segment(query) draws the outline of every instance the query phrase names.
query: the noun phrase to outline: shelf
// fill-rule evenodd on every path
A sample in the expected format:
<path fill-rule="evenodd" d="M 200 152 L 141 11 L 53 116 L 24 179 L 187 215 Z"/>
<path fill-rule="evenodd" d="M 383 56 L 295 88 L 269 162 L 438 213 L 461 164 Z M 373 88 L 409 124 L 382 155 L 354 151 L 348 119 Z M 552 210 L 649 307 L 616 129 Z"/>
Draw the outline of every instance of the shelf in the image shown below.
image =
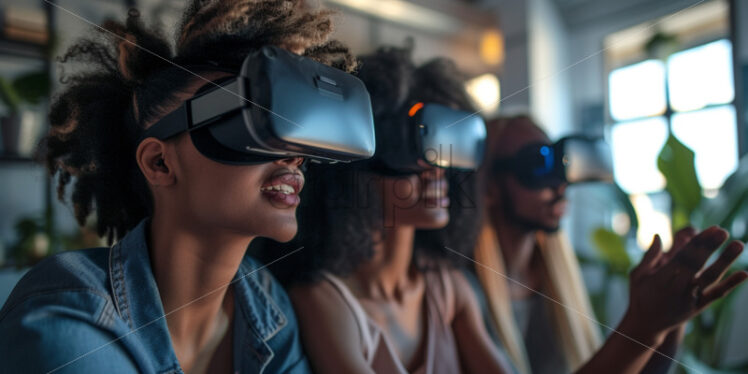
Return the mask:
<path fill-rule="evenodd" d="M 37 161 L 30 157 L 24 156 L 12 155 L 0 154 L 0 164 L 5 163 L 19 163 L 38 164 L 41 166 Z"/>
<path fill-rule="evenodd" d="M 34 44 L 35 43 L 9 40 L 0 38 L 0 55 L 10 55 L 14 56 L 38 59 L 45 59 L 44 45 Z"/>

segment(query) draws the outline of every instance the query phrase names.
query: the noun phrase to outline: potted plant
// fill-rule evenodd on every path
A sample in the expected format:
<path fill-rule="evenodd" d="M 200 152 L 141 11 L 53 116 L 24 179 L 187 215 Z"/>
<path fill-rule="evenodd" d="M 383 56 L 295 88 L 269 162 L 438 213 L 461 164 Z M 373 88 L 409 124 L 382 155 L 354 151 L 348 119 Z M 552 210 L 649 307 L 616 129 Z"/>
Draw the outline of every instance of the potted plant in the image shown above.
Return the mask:
<path fill-rule="evenodd" d="M 14 260 L 16 267 L 30 266 L 47 256 L 50 252 L 50 237 L 46 231 L 43 219 L 34 217 L 26 217 L 18 220 L 15 225 L 17 236 L 17 241 L 11 248 L 11 258 Z"/>
<path fill-rule="evenodd" d="M 21 138 L 23 134 L 22 129 L 22 107 L 25 105 L 36 105 L 40 103 L 42 99 L 49 96 L 50 86 L 50 78 L 49 71 L 36 71 L 22 75 L 12 80 L 0 76 L 0 101 L 6 106 L 6 114 L 0 119 L 3 154 L 11 156 L 18 156 L 22 153 L 20 148 Z"/>

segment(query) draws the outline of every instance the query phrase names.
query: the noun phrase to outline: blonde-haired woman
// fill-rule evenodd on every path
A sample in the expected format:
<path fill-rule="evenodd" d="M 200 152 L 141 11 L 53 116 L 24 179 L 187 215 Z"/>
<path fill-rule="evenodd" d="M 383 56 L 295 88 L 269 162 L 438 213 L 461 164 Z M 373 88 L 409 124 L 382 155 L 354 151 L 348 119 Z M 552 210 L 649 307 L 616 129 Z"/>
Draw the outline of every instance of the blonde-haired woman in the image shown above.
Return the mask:
<path fill-rule="evenodd" d="M 511 283 L 495 273 L 507 274 L 507 268 L 502 253 L 501 245 L 494 229 L 487 223 L 482 228 L 474 259 L 485 267 L 476 265 L 475 272 L 487 296 L 486 300 L 490 311 L 489 322 L 520 373 L 564 372 L 562 369 L 554 372 L 553 368 L 578 367 L 593 355 L 603 342 L 598 324 L 584 316 L 594 316 L 573 250 L 563 234 L 550 234 L 539 232 L 535 235 L 538 255 L 546 266 L 542 271 L 543 283 L 539 288 L 558 304 L 530 291 L 526 293 L 514 291 Z M 545 358 L 541 361 L 534 360 L 531 366 L 526 348 L 526 340 L 537 341 L 536 336 L 544 336 L 551 329 L 557 338 L 546 341 Z M 525 334 L 533 316 L 539 315 L 549 318 L 536 325 L 531 337 Z"/>
<path fill-rule="evenodd" d="M 486 217 L 475 252 L 477 282 L 484 292 L 488 325 L 493 327 L 496 337 L 504 347 L 521 374 L 577 373 L 654 373 L 667 371 L 679 343 L 684 323 L 748 277 L 745 272 L 739 272 L 718 283 L 725 271 L 742 250 L 742 243 L 734 242 L 729 245 L 714 265 L 699 273 L 709 255 L 727 239 L 726 231 L 713 227 L 697 235 L 693 229 L 686 229 L 676 235 L 674 249 L 663 255 L 659 238 L 655 239 L 647 254 L 631 275 L 630 304 L 621 324 L 604 342 L 592 311 L 576 258 L 568 241 L 559 230 L 559 221 L 565 210 L 566 181 L 541 178 L 527 170 L 530 148 L 551 145 L 547 136 L 527 115 L 493 121 L 488 125 L 487 154 L 480 172 L 486 200 Z"/>

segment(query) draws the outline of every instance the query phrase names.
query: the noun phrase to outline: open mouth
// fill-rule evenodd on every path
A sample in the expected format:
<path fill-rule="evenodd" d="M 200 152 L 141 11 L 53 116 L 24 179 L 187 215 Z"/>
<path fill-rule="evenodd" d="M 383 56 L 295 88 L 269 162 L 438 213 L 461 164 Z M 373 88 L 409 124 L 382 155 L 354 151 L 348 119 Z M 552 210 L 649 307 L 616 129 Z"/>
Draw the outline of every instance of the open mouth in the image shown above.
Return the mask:
<path fill-rule="evenodd" d="M 300 202 L 299 194 L 303 187 L 304 183 L 304 177 L 299 173 L 293 172 L 289 170 L 283 170 L 272 177 L 259 188 L 262 194 L 272 202 L 278 204 L 283 208 L 294 207 L 298 206 Z"/>
<path fill-rule="evenodd" d="M 422 190 L 421 197 L 428 207 L 447 207 L 449 204 L 449 199 L 447 195 L 448 189 L 448 182 L 444 179 L 435 179 L 433 180 L 424 180 L 424 186 Z"/>

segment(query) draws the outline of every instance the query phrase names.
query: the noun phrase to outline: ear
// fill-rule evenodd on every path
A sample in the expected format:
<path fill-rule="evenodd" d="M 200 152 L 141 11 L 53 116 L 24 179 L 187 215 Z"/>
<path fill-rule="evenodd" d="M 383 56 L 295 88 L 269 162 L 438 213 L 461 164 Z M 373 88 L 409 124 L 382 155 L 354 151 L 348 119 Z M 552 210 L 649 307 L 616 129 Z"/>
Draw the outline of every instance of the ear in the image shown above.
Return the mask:
<path fill-rule="evenodd" d="M 176 182 L 176 178 L 173 166 L 167 151 L 168 146 L 165 142 L 154 138 L 147 138 L 140 143 L 136 151 L 136 158 L 138 165 L 150 186 L 168 186 L 172 185 Z"/>

